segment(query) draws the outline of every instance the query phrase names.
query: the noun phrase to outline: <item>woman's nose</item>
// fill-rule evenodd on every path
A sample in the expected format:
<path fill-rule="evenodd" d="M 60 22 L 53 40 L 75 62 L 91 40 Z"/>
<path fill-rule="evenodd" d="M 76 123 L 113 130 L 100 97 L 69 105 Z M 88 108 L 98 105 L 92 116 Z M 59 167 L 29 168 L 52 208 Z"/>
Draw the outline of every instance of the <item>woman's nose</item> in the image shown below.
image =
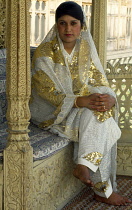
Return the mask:
<path fill-rule="evenodd" d="M 66 25 L 66 30 L 67 32 L 71 31 L 71 25 L 69 24 Z"/>

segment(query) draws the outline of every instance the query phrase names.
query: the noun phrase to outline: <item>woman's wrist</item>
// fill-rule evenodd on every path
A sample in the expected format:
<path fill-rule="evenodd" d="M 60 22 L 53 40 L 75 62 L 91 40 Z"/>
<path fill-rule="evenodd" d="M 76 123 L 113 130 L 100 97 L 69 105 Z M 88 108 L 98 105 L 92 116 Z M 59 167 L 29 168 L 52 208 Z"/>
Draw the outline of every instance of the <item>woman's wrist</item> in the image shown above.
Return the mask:
<path fill-rule="evenodd" d="M 75 108 L 80 108 L 77 103 L 78 97 L 76 97 L 74 101 L 74 104 Z"/>

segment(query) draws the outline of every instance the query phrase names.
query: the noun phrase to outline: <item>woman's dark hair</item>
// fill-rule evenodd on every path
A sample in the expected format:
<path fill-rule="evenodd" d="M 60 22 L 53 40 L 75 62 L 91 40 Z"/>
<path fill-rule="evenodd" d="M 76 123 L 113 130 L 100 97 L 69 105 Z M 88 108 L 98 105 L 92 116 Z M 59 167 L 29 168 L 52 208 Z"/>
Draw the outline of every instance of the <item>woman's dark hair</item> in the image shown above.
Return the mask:
<path fill-rule="evenodd" d="M 56 10 L 55 19 L 57 23 L 58 19 L 59 17 L 60 19 L 60 17 L 65 15 L 69 15 L 79 20 L 80 20 L 82 26 L 83 24 L 83 13 L 82 9 L 80 5 L 72 1 L 68 1 L 61 3 Z"/>

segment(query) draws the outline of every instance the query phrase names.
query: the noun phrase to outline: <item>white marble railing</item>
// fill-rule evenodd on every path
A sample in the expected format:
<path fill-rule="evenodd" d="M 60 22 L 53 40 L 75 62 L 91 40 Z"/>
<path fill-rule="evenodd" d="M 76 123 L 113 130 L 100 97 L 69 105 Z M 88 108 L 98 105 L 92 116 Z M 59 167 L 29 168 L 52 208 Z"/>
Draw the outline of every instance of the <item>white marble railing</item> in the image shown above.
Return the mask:
<path fill-rule="evenodd" d="M 132 143 L 132 137 L 131 139 L 132 133 L 132 56 L 128 57 L 127 57 L 110 60 L 107 61 L 107 67 L 106 71 L 107 77 L 109 81 L 110 85 L 116 93 L 117 95 L 119 106 L 119 125 L 122 131 L 122 134 L 121 141 L 130 142 Z"/>

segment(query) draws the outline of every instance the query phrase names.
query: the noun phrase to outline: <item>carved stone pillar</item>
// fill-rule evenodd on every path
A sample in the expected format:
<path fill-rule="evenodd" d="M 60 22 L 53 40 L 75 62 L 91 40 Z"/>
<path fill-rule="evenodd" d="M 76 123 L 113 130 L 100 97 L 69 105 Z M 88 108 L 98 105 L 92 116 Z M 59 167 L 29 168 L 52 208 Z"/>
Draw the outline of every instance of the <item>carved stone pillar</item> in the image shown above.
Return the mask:
<path fill-rule="evenodd" d="M 106 68 L 106 49 L 107 31 L 107 0 L 92 0 L 92 10 L 91 27 L 91 31 L 95 45 L 96 45 L 97 51 L 99 55 L 101 62 L 105 70 Z"/>
<path fill-rule="evenodd" d="M 5 48 L 5 26 L 6 20 L 5 16 L 7 15 L 5 15 L 6 11 L 6 7 L 5 2 L 6 1 L 2 0 L 0 2 L 0 48 Z"/>
<path fill-rule="evenodd" d="M 30 116 L 30 113 L 28 105 L 30 94 L 30 87 L 31 89 L 30 80 L 30 42 L 29 38 L 30 34 L 29 27 L 29 1 L 25 0 L 7 0 L 7 41 L 7 82 L 7 92 L 8 108 L 7 112 L 8 130 L 8 143 L 6 148 L 4 152 L 4 209 L 23 210 L 32 209 L 32 194 L 33 158 L 33 153 L 32 148 L 30 145 L 28 133 L 28 128 Z"/>

